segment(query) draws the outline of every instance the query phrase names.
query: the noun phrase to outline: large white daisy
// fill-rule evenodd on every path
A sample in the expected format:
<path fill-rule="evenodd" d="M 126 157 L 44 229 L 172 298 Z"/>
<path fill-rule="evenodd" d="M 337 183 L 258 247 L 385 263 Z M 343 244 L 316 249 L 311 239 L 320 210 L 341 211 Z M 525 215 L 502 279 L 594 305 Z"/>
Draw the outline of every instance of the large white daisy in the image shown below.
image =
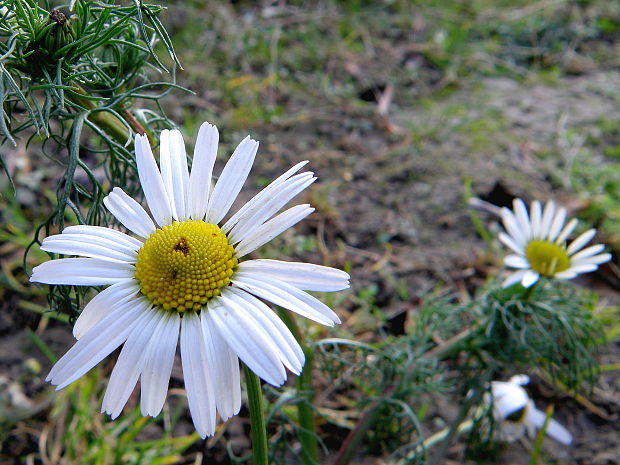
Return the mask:
<path fill-rule="evenodd" d="M 289 201 L 316 180 L 311 172 L 296 174 L 307 162 L 295 165 L 252 198 L 231 217 L 224 221 L 249 173 L 259 144 L 248 137 L 239 144 L 213 187 L 211 182 L 219 136 L 216 127 L 205 122 L 200 128 L 190 173 L 181 132 L 164 130 L 161 135 L 159 169 L 146 136 L 136 135 L 135 146 L 138 173 L 150 215 L 118 186 L 103 200 L 106 207 L 134 236 L 109 228 L 83 225 L 67 227 L 61 234 L 45 238 L 41 247 L 44 251 L 82 257 L 52 260 L 35 267 L 30 281 L 49 284 L 108 286 L 85 306 L 72 331 L 78 341 L 54 366 L 46 379 L 61 389 L 82 376 L 123 343 L 124 344 L 107 387 L 101 410 L 117 418 L 140 377 L 142 415 L 158 416 L 163 406 L 180 333 L 180 353 L 189 406 L 195 427 L 202 437 L 215 433 L 216 411 L 224 420 L 238 413 L 241 403 L 239 359 L 266 382 L 279 387 L 286 379 L 286 368 L 299 375 L 305 362 L 303 352 L 288 328 L 262 300 L 266 300 L 329 327 L 341 321 L 331 309 L 304 291 L 331 292 L 349 288 L 347 272 L 312 264 L 262 259 L 238 261 L 312 213 L 310 205 L 298 205 L 277 214 Z"/>
<path fill-rule="evenodd" d="M 507 234 L 503 232 L 499 234 L 499 239 L 516 253 L 505 257 L 504 262 L 507 266 L 518 269 L 505 280 L 502 286 L 507 287 L 519 282 L 525 287 L 529 287 L 538 281 L 541 276 L 552 277 L 559 279 L 571 279 L 580 274 L 596 270 L 600 264 L 609 261 L 612 256 L 608 253 L 601 253 L 605 245 L 595 245 L 582 249 L 597 234 L 595 229 L 587 230 L 568 245 L 566 240 L 578 224 L 578 219 L 573 219 L 566 224 L 566 209 L 556 207 L 552 201 L 547 202 L 543 212 L 540 202 L 533 200 L 529 214 L 524 203 L 520 198 L 513 201 L 514 211 L 502 207 L 501 214 Z"/>
<path fill-rule="evenodd" d="M 492 381 L 491 386 L 491 392 L 494 417 L 498 427 L 498 439 L 509 442 L 513 442 L 527 435 L 533 438 L 537 430 L 543 427 L 547 414 L 537 409 L 525 390 L 522 386 L 529 383 L 529 377 L 525 375 L 515 375 L 507 381 Z M 555 440 L 568 446 L 572 441 L 572 436 L 568 430 L 554 419 L 550 419 L 545 433 Z M 487 396 L 487 401 L 491 400 Z"/>

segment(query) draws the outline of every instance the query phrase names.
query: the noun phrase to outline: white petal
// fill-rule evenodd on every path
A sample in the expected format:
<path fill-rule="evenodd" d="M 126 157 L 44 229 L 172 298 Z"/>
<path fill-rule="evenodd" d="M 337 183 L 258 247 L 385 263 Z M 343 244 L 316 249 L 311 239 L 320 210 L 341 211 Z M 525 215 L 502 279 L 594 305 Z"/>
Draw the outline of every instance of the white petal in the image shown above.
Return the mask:
<path fill-rule="evenodd" d="M 550 437 L 564 445 L 570 445 L 572 442 L 572 436 L 567 429 L 554 419 L 551 418 L 547 426 L 546 432 Z M 541 429 L 545 423 L 546 417 L 545 413 L 533 407 L 528 413 L 528 419 L 537 429 Z"/>
<path fill-rule="evenodd" d="M 532 237 L 534 238 L 538 238 L 540 237 L 542 214 L 540 201 L 534 200 L 531 205 L 530 214 Z"/>
<path fill-rule="evenodd" d="M 315 210 L 308 205 L 304 204 L 292 207 L 278 215 L 252 231 L 244 240 L 239 243 L 235 249 L 236 256 L 239 258 L 255 250 L 268 242 L 306 217 Z"/>
<path fill-rule="evenodd" d="M 122 244 L 112 242 L 102 238 L 96 238 L 82 234 L 63 234 L 65 233 L 44 238 L 40 249 L 48 252 L 69 255 L 77 255 L 90 258 L 95 258 L 116 263 L 122 262 L 131 263 L 135 263 L 137 258 L 137 251 L 131 251 L 123 250 Z"/>
<path fill-rule="evenodd" d="M 586 248 L 571 256 L 571 263 L 575 263 L 575 262 L 585 258 L 593 256 L 597 254 L 603 250 L 605 246 L 601 244 L 597 244 Z"/>
<path fill-rule="evenodd" d="M 578 224 L 578 220 L 574 218 L 566 224 L 566 225 L 562 230 L 555 241 L 557 245 L 562 245 L 573 231 L 577 225 Z"/>
<path fill-rule="evenodd" d="M 572 442 L 572 436 L 568 430 L 558 422 L 552 418 L 547 427 L 546 433 L 552 438 L 562 444 L 566 445 L 570 445 Z"/>
<path fill-rule="evenodd" d="M 572 273 L 579 274 L 586 273 L 594 271 L 598 268 L 598 265 L 589 263 L 587 264 L 574 265 L 564 271 L 568 273 Z"/>
<path fill-rule="evenodd" d="M 522 374 L 516 374 L 518 375 L 513 375 L 509 380 L 508 382 L 514 384 L 521 386 L 527 385 L 530 381 L 530 377 L 528 375 Z"/>
<path fill-rule="evenodd" d="M 30 281 L 48 284 L 87 285 L 92 286 L 113 284 L 127 280 L 132 279 L 135 269 L 133 265 L 125 263 L 107 261 L 91 258 L 67 258 L 48 261 L 34 268 Z"/>
<path fill-rule="evenodd" d="M 232 276 L 232 282 L 239 287 L 258 297 L 265 299 L 275 304 L 286 308 L 312 320 L 327 326 L 332 326 L 340 321 L 339 317 L 328 307 L 317 299 L 302 291 L 282 281 L 264 276 L 239 272 Z"/>
<path fill-rule="evenodd" d="M 133 330 L 128 337 L 125 343 L 113 370 L 103 399 L 101 412 L 107 412 L 113 420 L 118 417 L 124 407 L 136 384 L 143 364 L 144 354 L 147 346 L 152 337 L 155 326 L 158 320 L 158 312 L 150 309 L 142 313 L 137 321 Z"/>
<path fill-rule="evenodd" d="M 94 238 L 100 238 L 115 243 L 124 250 L 133 251 L 137 251 L 143 246 L 143 242 L 122 232 L 107 227 L 84 225 L 67 226 L 62 233 L 65 234 L 78 234 L 88 236 Z"/>
<path fill-rule="evenodd" d="M 304 161 L 295 165 L 269 184 L 244 205 L 222 226 L 222 231 L 227 233 L 243 218 L 249 215 L 251 215 L 263 204 L 264 200 L 270 196 L 274 189 L 278 188 L 280 186 L 304 166 L 308 163 L 308 161 Z M 311 176 L 313 173 L 306 173 Z"/>
<path fill-rule="evenodd" d="M 538 273 L 532 270 L 526 270 L 522 278 L 521 283 L 524 287 L 528 288 L 538 281 L 540 277 Z"/>
<path fill-rule="evenodd" d="M 241 405 L 241 391 L 239 361 L 237 356 L 228 345 L 222 337 L 212 321 L 206 317 L 208 311 L 202 311 L 200 316 L 203 330 L 207 359 L 212 372 L 215 401 L 218 412 L 223 421 L 235 415 L 239 412 Z"/>
<path fill-rule="evenodd" d="M 518 199 L 514 199 L 513 204 L 515 215 L 521 231 L 523 232 L 528 239 L 532 237 L 532 232 L 530 224 L 530 220 L 528 214 L 527 209 L 524 203 L 521 199 L 517 198 Z"/>
<path fill-rule="evenodd" d="M 189 178 L 184 141 L 181 133 L 177 130 L 165 130 L 161 132 L 160 147 L 160 158 L 161 174 L 171 207 L 173 217 L 179 221 L 183 221 L 187 219 L 186 209 L 189 185 Z"/>
<path fill-rule="evenodd" d="M 597 255 L 586 257 L 581 257 L 577 260 L 573 259 L 571 261 L 571 266 L 575 266 L 589 264 L 594 264 L 598 265 L 610 261 L 612 257 L 608 252 L 604 254 Z"/>
<path fill-rule="evenodd" d="M 498 236 L 498 237 L 502 243 L 503 243 L 515 252 L 519 254 L 524 254 L 524 251 L 523 246 L 517 244 L 512 238 L 512 237 L 505 233 L 501 232 L 500 232 Z"/>
<path fill-rule="evenodd" d="M 529 398 L 525 390 L 520 385 L 509 382 L 495 381 L 491 383 L 491 390 L 493 398 L 493 407 L 495 418 L 499 420 L 504 420 L 515 412 L 524 408 L 528 405 Z"/>
<path fill-rule="evenodd" d="M 209 200 L 207 215 L 207 220 L 209 223 L 216 224 L 222 220 L 232 205 L 246 180 L 253 163 L 259 144 L 248 136 L 238 146 L 224 168 L 214 188 Z"/>
<path fill-rule="evenodd" d="M 170 202 L 159 170 L 158 169 L 147 137 L 138 134 L 135 138 L 136 161 L 141 185 L 145 195 L 146 201 L 150 209 L 152 215 L 158 225 L 163 226 L 172 222 L 172 212 Z"/>
<path fill-rule="evenodd" d="M 585 246 L 596 234 L 596 229 L 591 229 L 578 236 L 567 248 L 567 252 L 569 255 L 573 255 Z"/>
<path fill-rule="evenodd" d="M 333 268 L 314 264 L 295 262 L 288 262 L 266 259 L 259 259 L 257 260 L 248 260 L 239 264 L 238 271 L 242 272 L 255 273 L 278 279 L 302 290 L 310 291 L 331 292 L 343 290 L 349 288 L 349 275 L 343 271 Z"/>
<path fill-rule="evenodd" d="M 548 235 L 552 222 L 555 216 L 555 205 L 553 201 L 548 201 L 544 209 L 540 229 L 540 239 L 547 239 Z"/>
<path fill-rule="evenodd" d="M 217 150 L 219 138 L 219 134 L 216 127 L 205 122 L 200 127 L 197 138 L 194 153 L 191 174 L 190 173 L 188 204 L 188 212 L 191 218 L 197 220 L 203 220 L 206 214 L 211 186 L 212 173 L 217 154 Z"/>
<path fill-rule="evenodd" d="M 240 289 L 229 286 L 223 293 L 226 297 L 234 300 L 246 310 L 248 315 L 263 328 L 266 334 L 270 336 L 271 340 L 275 345 L 278 350 L 278 355 L 281 361 L 289 370 L 298 375 L 302 370 L 305 359 L 303 351 L 291 332 L 288 328 L 272 309 L 252 295 Z"/>
<path fill-rule="evenodd" d="M 47 376 L 46 381 L 50 381 L 53 385 L 58 385 L 57 389 L 62 389 L 86 373 L 124 342 L 132 331 L 138 318 L 143 312 L 148 311 L 147 303 L 137 300 L 134 305 L 118 309 L 99 322 L 95 327 L 73 345 L 69 350 L 56 364 Z"/>
<path fill-rule="evenodd" d="M 506 256 L 504 260 L 505 265 L 511 267 L 521 269 L 526 269 L 530 267 L 528 260 L 524 257 L 520 255 L 511 254 Z"/>
<path fill-rule="evenodd" d="M 103 199 L 103 202 L 106 207 L 119 222 L 129 230 L 141 237 L 146 238 L 157 229 L 151 218 L 139 203 L 125 193 L 122 189 L 115 187 L 110 194 Z"/>
<path fill-rule="evenodd" d="M 277 349 L 267 333 L 256 322 L 238 303 L 221 295 L 209 308 L 207 317 L 220 333 L 229 346 L 246 365 L 262 379 L 275 386 L 280 386 L 286 379 L 286 373 L 283 365 L 279 358 Z"/>
<path fill-rule="evenodd" d="M 566 219 L 566 208 L 560 208 L 557 212 L 549 230 L 548 236 L 547 237 L 547 241 L 554 242 L 559 234 Z"/>
<path fill-rule="evenodd" d="M 173 171 L 171 158 L 170 137 L 170 132 L 167 128 L 161 131 L 160 138 L 160 156 L 159 161 L 161 176 L 171 210 L 172 217 L 176 220 L 178 220 L 173 182 Z"/>
<path fill-rule="evenodd" d="M 506 278 L 502 284 L 503 289 L 504 288 L 509 287 L 513 285 L 522 280 L 526 272 L 526 270 L 522 270 L 512 273 Z"/>
<path fill-rule="evenodd" d="M 278 189 L 274 189 L 272 193 L 253 213 L 241 218 L 228 235 L 230 242 L 235 244 L 248 237 L 254 228 L 261 225 L 275 214 L 287 203 L 317 179 L 308 173 L 296 176 L 281 185 Z"/>
<path fill-rule="evenodd" d="M 76 339 L 80 339 L 100 321 L 119 307 L 130 301 L 140 290 L 138 283 L 134 279 L 120 282 L 109 287 L 98 294 L 86 305 L 80 314 L 73 328 L 73 334 Z"/>
<path fill-rule="evenodd" d="M 578 274 L 574 272 L 569 269 L 564 271 L 554 274 L 554 278 L 566 280 L 575 278 Z"/>
<path fill-rule="evenodd" d="M 162 315 L 153 334 L 151 341 L 145 351 L 144 363 L 141 375 L 141 412 L 144 416 L 148 415 L 155 417 L 161 412 L 166 398 L 170 376 L 172 370 L 177 344 L 179 337 L 180 318 L 177 312 L 159 311 Z"/>
<path fill-rule="evenodd" d="M 180 344 L 183 373 L 190 411 L 195 428 L 202 438 L 211 435 L 215 432 L 216 420 L 216 410 L 212 380 L 208 372 L 209 369 L 200 321 L 194 311 L 184 312 L 181 324 Z"/>
<path fill-rule="evenodd" d="M 520 226 L 513 212 L 508 209 L 504 207 L 501 212 L 502 216 L 503 223 L 506 230 L 517 245 L 523 246 L 527 240 L 526 231 L 521 230 Z"/>

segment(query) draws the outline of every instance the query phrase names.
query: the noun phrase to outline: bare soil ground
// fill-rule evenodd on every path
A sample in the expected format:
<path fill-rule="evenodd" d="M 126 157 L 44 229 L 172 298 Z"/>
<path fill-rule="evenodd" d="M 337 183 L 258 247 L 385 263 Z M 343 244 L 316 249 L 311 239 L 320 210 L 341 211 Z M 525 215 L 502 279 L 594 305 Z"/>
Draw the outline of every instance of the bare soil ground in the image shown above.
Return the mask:
<path fill-rule="evenodd" d="M 341 55 L 326 59 L 327 74 L 345 73 L 356 82 L 358 101 L 324 97 L 313 79 L 297 76 L 293 81 L 304 90 L 296 93 L 283 82 L 283 90 L 264 91 L 261 98 L 274 99 L 283 116 L 252 120 L 251 134 L 262 143 L 246 200 L 264 179 L 270 179 L 298 160 L 308 159 L 319 180 L 305 197 L 318 211 L 296 230 L 305 241 L 288 232 L 266 255 L 280 248 L 290 258 L 351 268 L 352 290 L 340 309 L 363 340 L 377 337 L 376 332 L 364 327 L 365 312 L 370 312 L 360 296 L 372 290 L 373 306 L 385 314 L 389 334 L 403 334 L 417 302 L 440 284 L 465 299 L 501 268 L 502 249 L 481 239 L 471 221 L 466 196 L 469 185 L 473 194 L 497 205 L 509 205 L 514 196 L 528 200 L 554 198 L 577 214 L 589 205 L 587 194 L 575 192 L 574 167 L 579 163 L 612 167 L 618 162 L 599 153 L 600 141 L 610 137 L 603 123 L 620 121 L 620 77 L 617 66 L 588 66 L 576 73 L 520 78 L 497 76 L 459 80 L 442 91 L 444 74 L 426 63 L 419 53 L 401 49 L 404 38 L 386 33 L 384 46 L 399 52 L 383 56 L 380 49 L 371 57 L 361 54 L 336 65 Z M 47 420 L 53 395 L 43 379 L 51 365 L 27 334 L 33 330 L 59 355 L 74 342 L 68 326 L 23 310 L 18 292 L 5 290 L 0 305 L 0 406 L 13 419 L 2 433 L 1 464 L 22 463 L 18 457 L 37 453 L 38 432 Z M 602 374 L 593 393 L 584 404 L 534 378 L 530 391 L 541 408 L 553 402 L 555 415 L 574 435 L 574 444 L 566 449 L 546 439 L 545 463 L 596 465 L 620 464 L 620 373 L 616 370 Z M 224 148 L 231 147 L 249 126 L 230 107 L 223 90 L 196 83 L 197 73 L 188 71 L 187 82 L 198 94 L 171 103 L 170 113 L 180 122 L 190 110 L 219 125 L 218 110 L 222 112 Z M 618 304 L 620 283 L 613 264 L 577 282 L 598 290 L 602 305 Z M 231 421 L 228 434 L 239 454 L 248 449 L 246 411 Z M 505 448 L 500 464 L 526 464 L 529 457 L 530 443 L 518 443 Z M 391 78 L 408 66 L 419 66 L 426 86 L 418 92 L 415 82 Z M 193 449 L 204 452 L 203 463 L 228 463 L 224 449 L 200 444 Z M 249 24 L 273 21 L 230 7 L 227 21 Z M 602 348 L 601 363 L 618 363 L 620 344 L 617 339 Z M 456 442 L 447 454 L 451 464 L 463 463 L 464 443 Z M 382 458 L 361 450 L 355 464 L 382 464 Z M 478 213 L 491 233 L 499 230 L 497 219 L 492 214 Z M 341 428 L 325 441 L 335 450 L 347 433 Z M 172 33 L 193 12 L 189 10 L 169 22 Z M 172 387 L 183 386 L 178 362 L 173 373 Z M 249 76 L 264 77 L 263 70 L 251 66 L 242 70 Z M 15 182 L 24 189 L 32 181 L 15 172 Z M 450 406 L 442 406 L 433 415 L 451 418 Z M 617 238 L 603 230 L 600 239 L 614 245 Z M 192 430 L 187 417 L 178 425 L 179 432 Z M 8 248 L 2 252 L 5 256 L 19 252 Z M 109 372 L 115 356 L 104 363 Z"/>

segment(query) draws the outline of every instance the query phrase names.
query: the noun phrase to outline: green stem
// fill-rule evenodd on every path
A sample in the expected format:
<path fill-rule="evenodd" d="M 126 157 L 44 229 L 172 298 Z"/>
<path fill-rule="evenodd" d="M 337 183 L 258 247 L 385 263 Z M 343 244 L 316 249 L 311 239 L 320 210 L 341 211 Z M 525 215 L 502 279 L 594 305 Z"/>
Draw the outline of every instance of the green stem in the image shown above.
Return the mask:
<path fill-rule="evenodd" d="M 361 415 L 355 426 L 350 432 L 343 442 L 333 463 L 335 465 L 347 465 L 351 460 L 362 444 L 369 430 L 373 427 L 381 412 L 381 402 L 374 401 L 368 405 Z M 391 396 L 394 387 L 389 387 L 385 393 L 386 397 Z"/>
<path fill-rule="evenodd" d="M 459 411 L 457 417 L 445 436 L 442 436 L 441 441 L 436 441 L 439 445 L 436 453 L 428 460 L 428 465 L 438 465 L 445 462 L 444 457 L 449 446 L 454 437 L 460 433 L 461 426 L 467 426 L 467 422 L 464 422 L 471 408 L 479 403 L 484 393 L 484 388 L 490 381 L 492 373 L 495 367 L 491 366 L 484 372 L 480 375 L 478 388 L 473 390 L 473 394 L 468 397 L 464 402 Z"/>
<path fill-rule="evenodd" d="M 462 344 L 478 331 L 479 324 L 475 323 L 468 328 L 457 334 L 443 343 L 426 352 L 422 356 L 423 359 L 435 359 L 442 360 L 462 349 Z"/>
<path fill-rule="evenodd" d="M 539 280 L 529 287 L 525 289 L 525 291 L 523 295 L 523 300 L 525 301 L 529 301 L 531 298 L 535 289 L 540 281 L 540 277 Z"/>
<path fill-rule="evenodd" d="M 104 109 L 99 111 L 95 111 L 98 107 L 96 103 L 85 97 L 80 97 L 79 94 L 86 95 L 86 92 L 74 84 L 77 89 L 75 94 L 70 95 L 67 98 L 77 104 L 81 105 L 89 110 L 88 120 L 100 127 L 120 144 L 123 145 L 129 140 L 130 145 L 133 144 L 127 127 L 119 117 L 111 112 Z M 123 117 L 124 122 L 137 133 L 142 134 L 147 134 L 152 145 L 151 136 L 129 110 L 119 110 L 118 115 Z"/>
<path fill-rule="evenodd" d="M 299 439 L 302 446 L 302 460 L 305 465 L 316 465 L 318 462 L 318 447 L 316 429 L 315 413 L 312 407 L 314 399 L 314 389 L 312 383 L 312 370 L 314 358 L 314 352 L 308 345 L 304 344 L 301 336 L 301 332 L 296 322 L 291 313 L 285 310 L 280 310 L 280 316 L 292 333 L 300 345 L 305 356 L 305 365 L 303 370 L 296 382 L 297 390 L 301 400 L 297 403 L 298 417 L 300 428 Z"/>
<path fill-rule="evenodd" d="M 263 412 L 261 384 L 259 378 L 244 364 L 244 371 L 250 411 L 252 451 L 252 461 L 253 465 L 268 465 L 268 447 L 265 420 Z"/>
<path fill-rule="evenodd" d="M 352 459 L 354 454 L 359 448 L 368 432 L 374 425 L 380 413 L 381 404 L 378 402 L 371 402 L 365 409 L 355 426 L 350 432 L 343 442 L 332 465 L 347 465 Z M 462 349 L 464 344 L 471 338 L 475 336 L 479 328 L 478 324 L 474 323 L 471 327 L 454 336 L 444 343 L 424 353 L 421 358 L 426 360 L 433 359 L 442 360 Z M 387 397 L 391 396 L 395 388 L 391 385 L 384 394 Z M 446 430 L 446 435 L 441 438 L 447 437 L 450 430 Z"/>

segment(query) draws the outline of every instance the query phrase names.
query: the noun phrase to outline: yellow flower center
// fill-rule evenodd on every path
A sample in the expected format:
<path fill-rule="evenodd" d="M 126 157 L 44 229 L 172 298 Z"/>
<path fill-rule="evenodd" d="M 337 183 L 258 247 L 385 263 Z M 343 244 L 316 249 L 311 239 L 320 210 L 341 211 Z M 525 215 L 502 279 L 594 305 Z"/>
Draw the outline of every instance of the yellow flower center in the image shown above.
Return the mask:
<path fill-rule="evenodd" d="M 157 230 L 149 236 L 138 252 L 135 277 L 140 284 L 142 293 L 154 304 L 164 309 L 182 312 L 189 310 L 199 310 L 213 297 L 218 296 L 222 287 L 228 285 L 238 261 L 234 254 L 234 248 L 230 245 L 226 236 L 217 225 L 195 220 L 188 220 L 181 222 L 174 222 Z"/>
<path fill-rule="evenodd" d="M 532 269 L 543 276 L 552 276 L 557 273 L 565 270 L 570 267 L 570 258 L 565 248 L 551 242 L 540 240 L 533 240 L 526 246 L 525 254 Z"/>

